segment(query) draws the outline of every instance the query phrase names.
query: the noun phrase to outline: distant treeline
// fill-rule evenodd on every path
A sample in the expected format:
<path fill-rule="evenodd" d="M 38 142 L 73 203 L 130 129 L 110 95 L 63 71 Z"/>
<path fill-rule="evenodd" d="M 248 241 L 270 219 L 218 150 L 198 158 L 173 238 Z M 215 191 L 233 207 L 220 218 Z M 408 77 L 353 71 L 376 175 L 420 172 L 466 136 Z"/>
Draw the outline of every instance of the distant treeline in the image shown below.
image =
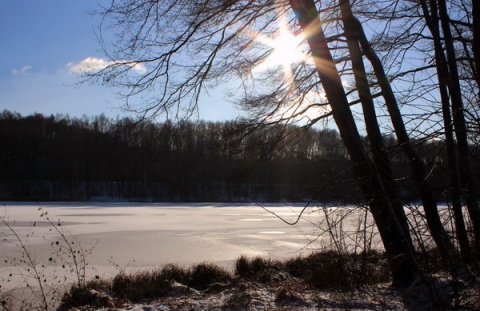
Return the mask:
<path fill-rule="evenodd" d="M 72 118 L 65 116 L 45 116 L 38 114 L 25 117 L 5 110 L 0 116 L 0 200 L 97 200 L 200 201 L 303 201 L 311 199 L 329 201 L 354 201 L 361 198 L 351 170 L 352 166 L 337 131 L 329 129 L 303 129 L 292 126 L 259 127 L 255 129 L 248 128 L 240 122 L 231 121 L 223 122 L 186 121 L 157 123 L 134 120 L 130 118 L 110 119 L 102 115 L 94 117 Z M 430 177 L 438 189 L 437 194 L 441 197 L 448 181 L 444 169 L 445 160 L 442 143 L 424 142 L 421 151 L 426 163 L 432 170 Z M 401 195 L 407 200 L 415 199 L 416 194 L 411 192 L 408 162 L 398 150 L 394 139 L 386 138 L 391 161 L 395 170 Z"/>

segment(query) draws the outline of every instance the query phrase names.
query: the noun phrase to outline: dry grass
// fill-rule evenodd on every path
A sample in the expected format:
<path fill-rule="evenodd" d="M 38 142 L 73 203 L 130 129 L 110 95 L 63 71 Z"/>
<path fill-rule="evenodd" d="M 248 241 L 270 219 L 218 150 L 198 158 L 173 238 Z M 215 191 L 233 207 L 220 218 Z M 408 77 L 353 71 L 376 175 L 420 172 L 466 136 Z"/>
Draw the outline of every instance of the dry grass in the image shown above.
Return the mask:
<path fill-rule="evenodd" d="M 367 254 L 339 254 L 333 251 L 316 253 L 306 257 L 300 257 L 289 260 L 285 263 L 286 271 L 291 275 L 301 279 L 312 288 L 324 290 L 352 290 L 360 286 L 385 282 L 389 280 L 390 274 L 387 261 L 382 254 L 373 251 Z"/>
<path fill-rule="evenodd" d="M 232 304 L 239 306 L 248 303 L 250 292 L 241 289 L 249 288 L 255 284 L 275 288 L 276 294 L 275 300 L 279 303 L 295 301 L 300 303 L 302 299 L 297 294 L 307 289 L 347 291 L 362 285 L 388 281 L 389 276 L 385 261 L 380 254 L 376 253 L 363 256 L 359 255 L 345 257 L 333 252 L 317 253 L 307 257 L 300 257 L 286 261 L 280 261 L 258 258 L 249 259 L 243 256 L 236 261 L 233 274 L 213 264 L 204 263 L 188 268 L 183 268 L 176 265 L 166 265 L 162 269 L 140 272 L 132 274 L 120 273 L 109 282 L 89 282 L 83 287 L 74 286 L 64 297 L 62 301 L 64 308 L 96 303 L 103 307 L 109 302 L 99 298 L 97 292 L 110 292 L 112 297 L 119 301 L 142 302 L 169 296 L 173 294 L 174 284 L 178 283 L 197 291 L 202 291 L 210 293 L 228 290 L 237 290 L 230 298 Z"/>

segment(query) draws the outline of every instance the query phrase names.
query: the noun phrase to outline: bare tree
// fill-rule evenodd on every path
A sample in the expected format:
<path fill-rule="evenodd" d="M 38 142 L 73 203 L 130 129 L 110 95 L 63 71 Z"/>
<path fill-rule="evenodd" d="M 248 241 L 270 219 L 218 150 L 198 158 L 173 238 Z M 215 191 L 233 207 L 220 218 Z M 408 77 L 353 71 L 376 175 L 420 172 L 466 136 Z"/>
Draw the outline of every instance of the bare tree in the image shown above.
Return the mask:
<path fill-rule="evenodd" d="M 395 1 L 391 9 L 386 7 L 377 14 L 369 10 L 360 13 L 375 18 L 389 31 L 379 32 L 374 45 L 384 53 L 383 63 L 390 63 L 390 71 L 397 74 L 388 76 L 384 73 L 382 64 L 364 35 L 361 40 L 365 55 L 369 58 L 382 91 L 388 113 L 392 119 L 393 128 L 401 145 L 412 163 L 412 174 L 417 183 L 429 223 L 433 235 L 443 230 L 438 214 L 435 200 L 429 190 L 427 170 L 410 142 L 405 126 L 408 122 L 402 121 L 398 104 L 392 91 L 392 85 L 402 85 L 406 92 L 397 92 L 398 98 L 405 97 L 412 107 L 426 104 L 423 108 L 431 111 L 426 118 L 417 113 L 412 115 L 421 123 L 434 118 L 443 121 L 436 124 L 436 132 L 431 133 L 437 137 L 444 136 L 448 157 L 448 168 L 451 184 L 449 191 L 455 220 L 455 230 L 464 258 L 468 259 L 470 251 L 462 209 L 462 200 L 465 199 L 472 222 L 478 221 L 474 187 L 470 169 L 468 169 L 469 145 L 468 132 L 474 138 L 473 123 L 468 124 L 467 116 L 472 116 L 476 114 L 472 108 L 477 90 L 471 82 L 475 72 L 472 59 L 469 55 L 472 39 L 472 29 L 470 13 L 470 5 L 466 2 L 410 1 Z M 436 65 L 419 66 L 419 60 Z M 446 33 L 455 28 L 456 38 Z M 450 59 L 445 53 L 447 43 L 449 47 Z M 437 244 L 441 248 L 449 243 L 441 243 L 439 238 Z M 356 28 L 361 29 L 360 22 Z M 431 69 L 437 69 L 434 74 Z M 410 84 L 411 88 L 403 86 Z M 448 73 L 453 69 L 453 74 Z"/>
<path fill-rule="evenodd" d="M 424 21 L 431 34 L 435 53 L 435 61 L 439 83 L 438 85 L 441 97 L 446 143 L 449 160 L 449 171 L 452 187 L 452 202 L 457 232 L 463 254 L 466 258 L 470 252 L 468 248 L 468 242 L 464 228 L 462 211 L 460 202 L 462 193 L 466 203 L 473 226 L 478 250 L 479 228 L 480 215 L 478 204 L 476 200 L 476 191 L 469 167 L 469 150 L 467 132 L 467 124 L 465 118 L 465 109 L 463 101 L 463 94 L 465 89 L 461 87 L 458 66 L 458 59 L 451 30 L 451 19 L 448 13 L 446 0 L 435 2 L 420 1 Z"/>
<path fill-rule="evenodd" d="M 473 46 L 472 44 L 473 49 L 475 68 L 475 75 L 478 87 L 480 88 L 480 3 L 477 1 L 472 1 L 472 14 L 473 42 Z M 480 92 L 479 95 L 480 97 Z"/>
<path fill-rule="evenodd" d="M 366 120 L 368 115 L 376 121 L 370 126 L 372 131 L 378 131 L 375 136 L 381 137 L 371 142 L 372 150 L 384 150 L 383 142 L 376 119 L 373 100 L 370 93 L 360 48 L 360 41 L 365 51 L 365 55 L 371 61 L 383 95 L 396 134 L 411 164 L 413 175 L 419 191 L 429 228 L 447 268 L 451 269 L 455 276 L 465 275 L 467 270 L 457 258 L 455 248 L 442 224 L 436 202 L 427 179 L 425 168 L 418 155 L 413 148 L 407 132 L 395 97 L 388 82 L 382 66 L 366 37 L 362 26 L 353 15 L 350 5 L 347 0 L 342 2 L 342 15 L 344 19 L 345 31 L 351 52 L 355 77 L 357 81 L 358 90 Z M 377 166 L 380 172 L 389 172 L 384 175 L 384 185 L 390 189 L 388 193 L 393 202 L 399 202 L 400 206 L 396 208 L 399 220 L 405 217 L 402 204 L 397 197 L 393 184 L 393 177 L 385 152 L 377 156 Z"/>
<path fill-rule="evenodd" d="M 307 40 L 309 44 L 318 74 L 326 93 L 334 118 L 346 147 L 350 155 L 361 187 L 367 199 L 387 252 L 390 256 L 393 279 L 395 286 L 407 287 L 420 278 L 420 272 L 413 255 L 413 250 L 410 245 L 407 234 L 402 228 L 391 201 L 386 192 L 384 186 L 375 166 L 367 156 L 360 141 L 360 137 L 354 121 L 344 89 L 325 37 L 314 1 L 289 1 L 295 13 L 303 30 L 308 33 Z M 312 27 L 316 31 L 311 31 Z"/>

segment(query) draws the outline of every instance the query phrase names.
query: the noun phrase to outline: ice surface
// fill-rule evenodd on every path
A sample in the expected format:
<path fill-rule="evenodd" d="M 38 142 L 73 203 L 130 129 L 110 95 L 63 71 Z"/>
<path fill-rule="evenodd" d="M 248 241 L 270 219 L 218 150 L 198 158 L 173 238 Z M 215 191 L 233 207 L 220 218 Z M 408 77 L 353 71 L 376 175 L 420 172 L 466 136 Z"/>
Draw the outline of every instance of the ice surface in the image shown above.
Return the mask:
<path fill-rule="evenodd" d="M 89 266 L 95 268 L 95 274 L 105 277 L 109 277 L 123 269 L 131 270 L 158 267 L 170 263 L 188 266 L 206 261 L 230 268 L 235 260 L 241 255 L 280 259 L 309 254 L 320 247 L 321 239 L 309 244 L 316 236 L 316 226 L 312 224 L 320 217 L 318 213 L 306 213 L 297 226 L 290 226 L 255 204 L 200 204 L 89 203 L 16 203 L 4 202 L 2 215 L 21 237 L 34 233 L 28 241 L 38 263 L 43 264 L 51 256 L 52 246 L 48 241 L 58 241 L 58 236 L 40 215 L 39 206 L 55 224 L 61 222 L 61 228 L 69 235 L 75 236 L 80 242 L 83 249 L 87 250 L 93 247 L 93 252 L 86 257 Z M 294 221 L 304 205 L 269 204 L 267 208 L 288 221 Z M 11 245 L 0 250 L 2 258 L 19 255 L 16 249 Z M 1 261 L 0 268 L 4 271 L 8 270 L 10 264 Z"/>

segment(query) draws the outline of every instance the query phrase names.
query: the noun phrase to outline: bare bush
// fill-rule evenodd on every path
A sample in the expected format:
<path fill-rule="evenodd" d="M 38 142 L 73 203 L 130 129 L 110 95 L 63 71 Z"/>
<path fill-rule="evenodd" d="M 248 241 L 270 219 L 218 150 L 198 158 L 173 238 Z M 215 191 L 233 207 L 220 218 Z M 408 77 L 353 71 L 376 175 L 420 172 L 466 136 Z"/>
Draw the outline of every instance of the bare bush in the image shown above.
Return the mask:
<path fill-rule="evenodd" d="M 93 247 L 88 249 L 83 248 L 76 237 L 69 232 L 62 224 L 60 220 L 54 221 L 48 216 L 48 212 L 41 207 L 38 208 L 39 214 L 39 220 L 29 224 L 24 224 L 9 219 L 5 205 L 4 215 L 0 217 L 2 251 L 1 255 L 3 266 L 0 271 L 1 280 L 3 284 L 0 294 L 6 308 L 33 310 L 54 310 L 64 293 L 66 286 L 73 284 L 79 287 L 85 286 L 86 281 L 88 264 L 86 258 L 93 251 Z M 48 252 L 41 252 L 40 248 L 46 246 Z"/>

